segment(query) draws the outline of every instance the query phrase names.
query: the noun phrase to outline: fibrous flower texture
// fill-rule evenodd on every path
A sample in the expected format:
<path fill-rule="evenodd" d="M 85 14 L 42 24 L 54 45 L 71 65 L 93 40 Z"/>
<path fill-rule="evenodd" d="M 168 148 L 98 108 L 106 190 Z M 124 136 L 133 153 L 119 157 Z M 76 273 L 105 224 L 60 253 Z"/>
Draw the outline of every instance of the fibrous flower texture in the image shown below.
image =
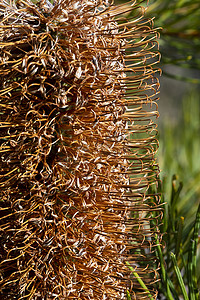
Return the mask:
<path fill-rule="evenodd" d="M 142 279 L 151 292 L 156 297 L 157 266 L 154 251 L 154 235 L 158 228 L 157 218 L 161 212 L 157 196 L 148 192 L 150 186 L 155 184 L 158 171 L 154 156 L 157 148 L 156 127 L 152 119 L 158 113 L 152 108 L 155 103 L 158 85 L 154 68 L 158 55 L 156 51 L 156 33 L 153 29 L 151 20 L 146 20 L 143 16 L 144 9 L 143 1 L 134 1 L 126 5 L 116 6 L 106 0 L 14 1 L 0 0 L 0 197 L 1 212 L 0 219 L 0 272 L 1 282 L 0 291 L 1 299 L 27 299 L 31 300 L 54 299 L 86 299 L 90 300 L 107 299 L 126 299 L 126 292 L 128 289 L 133 299 L 148 299 L 148 293 L 142 289 L 126 264 L 128 262 Z"/>

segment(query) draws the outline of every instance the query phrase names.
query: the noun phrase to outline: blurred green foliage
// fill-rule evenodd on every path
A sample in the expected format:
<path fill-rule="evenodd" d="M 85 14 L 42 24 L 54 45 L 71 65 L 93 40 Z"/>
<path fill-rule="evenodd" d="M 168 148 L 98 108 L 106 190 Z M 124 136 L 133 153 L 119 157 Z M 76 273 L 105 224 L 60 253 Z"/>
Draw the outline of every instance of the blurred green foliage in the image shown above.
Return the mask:
<path fill-rule="evenodd" d="M 173 214 L 175 211 L 173 202 L 176 197 L 176 193 L 179 193 L 178 189 L 176 190 L 173 186 L 172 191 L 174 197 L 169 205 L 167 210 L 164 210 L 164 222 L 162 226 L 166 228 L 166 234 L 163 238 L 166 244 L 165 250 L 163 251 L 158 242 L 157 247 L 157 252 L 161 267 L 160 271 L 161 275 L 161 280 L 158 288 L 161 299 L 173 300 L 173 299 L 177 300 L 181 299 L 188 300 L 199 300 L 199 277 L 197 261 L 198 247 L 198 234 L 200 227 L 200 205 L 197 211 L 195 221 L 190 227 L 184 226 L 184 218 L 182 217 L 178 218 L 177 214 Z"/>
<path fill-rule="evenodd" d="M 183 100 L 181 110 L 182 110 L 181 119 L 174 123 L 167 119 L 164 120 L 160 129 L 160 136 L 159 138 L 160 144 L 158 156 L 163 184 L 164 195 L 167 201 L 169 202 L 171 190 L 171 177 L 175 174 L 182 183 L 183 181 L 183 186 L 180 192 L 180 199 L 178 207 L 178 214 L 185 216 L 188 221 L 191 221 L 196 211 L 197 204 L 200 200 L 200 95 L 197 90 L 189 93 Z"/>
<path fill-rule="evenodd" d="M 200 0 L 149 0 L 148 3 L 144 0 L 138 0 L 138 5 L 147 6 L 146 17 L 154 19 L 154 27 L 157 28 L 160 33 L 159 46 L 159 50 L 161 54 L 161 63 L 160 65 L 164 75 L 175 79 L 182 80 L 197 84 L 200 84 L 200 78 L 198 71 L 200 68 Z M 177 72 L 169 71 L 164 67 L 167 65 L 171 65 L 180 67 L 188 70 L 184 72 L 184 76 L 182 74 L 177 74 Z M 116 0 L 116 3 L 122 3 L 127 2 L 127 6 L 131 6 L 131 3 L 124 0 Z M 135 11 L 126 15 L 127 19 L 132 18 Z M 197 74 L 194 72 L 197 71 Z"/>
<path fill-rule="evenodd" d="M 155 27 L 159 27 L 163 29 L 159 31 L 161 35 L 159 40 L 161 56 L 161 67 L 168 64 L 195 70 L 200 70 L 200 0 L 150 0 L 147 12 L 147 17 L 154 17 Z M 186 72 L 185 77 L 171 73 L 167 73 L 164 68 L 163 72 L 164 74 L 177 79 L 183 79 L 193 83 L 200 83 L 200 78 L 192 78 L 191 74 Z"/>
<path fill-rule="evenodd" d="M 159 288 L 161 293 L 165 295 L 166 299 L 181 299 L 198 300 L 199 294 L 198 288 L 200 285 L 200 273 L 196 271 L 200 269 L 200 245 L 199 241 L 200 217 L 200 115 L 200 96 L 199 91 L 192 91 L 183 99 L 182 112 L 182 117 L 177 123 L 173 123 L 168 120 L 164 121 L 159 137 L 160 145 L 158 156 L 159 163 L 161 170 L 161 183 L 157 190 L 162 194 L 162 200 L 164 204 L 164 213 L 163 224 L 161 228 L 163 235 L 163 243 L 166 247 L 161 251 L 157 250 L 161 266 L 161 283 Z"/>

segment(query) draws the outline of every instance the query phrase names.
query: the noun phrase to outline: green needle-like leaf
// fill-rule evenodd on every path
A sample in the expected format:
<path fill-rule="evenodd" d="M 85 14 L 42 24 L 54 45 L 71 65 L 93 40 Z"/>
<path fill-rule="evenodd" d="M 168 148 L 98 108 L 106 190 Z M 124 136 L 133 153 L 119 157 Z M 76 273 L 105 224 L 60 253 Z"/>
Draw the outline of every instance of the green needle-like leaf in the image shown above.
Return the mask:
<path fill-rule="evenodd" d="M 144 291 L 148 293 L 147 297 L 148 296 L 150 300 L 154 300 L 153 296 L 152 296 L 147 287 L 140 276 L 139 276 L 137 272 L 135 272 L 134 268 L 130 266 L 130 264 L 131 263 L 127 262 L 126 263 L 131 271 L 132 271 L 132 273 L 136 278 L 139 283 L 144 290 Z"/>
<path fill-rule="evenodd" d="M 131 296 L 128 290 L 126 291 L 127 295 L 127 300 L 131 300 Z"/>
<path fill-rule="evenodd" d="M 176 257 L 178 257 L 180 253 L 180 249 L 182 242 L 182 237 L 183 227 L 184 221 L 184 217 L 180 217 L 179 224 L 178 222 L 177 236 L 176 243 L 176 247 L 175 251 Z"/>
<path fill-rule="evenodd" d="M 162 252 L 159 241 L 158 242 L 158 238 L 156 234 L 155 237 L 156 244 L 157 250 L 157 252 L 160 263 L 161 272 L 162 276 L 162 280 L 166 290 L 166 295 L 168 300 L 172 300 L 174 299 L 172 295 L 169 287 L 169 283 L 167 279 L 166 269 L 165 268 L 165 264 Z"/>
<path fill-rule="evenodd" d="M 170 255 L 172 259 L 173 264 L 175 273 L 176 273 L 177 279 L 179 283 L 184 299 L 185 300 L 189 300 L 185 286 L 183 280 L 180 270 L 177 264 L 176 257 L 172 252 Z"/>
<path fill-rule="evenodd" d="M 187 270 L 188 280 L 189 294 L 190 300 L 198 300 L 199 295 L 197 285 L 197 276 L 196 271 L 197 267 L 196 262 L 197 258 L 196 257 L 197 253 L 198 235 L 200 227 L 200 206 L 199 204 L 198 210 L 196 216 L 194 227 L 193 238 L 190 242 L 190 248 L 188 254 L 188 266 Z"/>
<path fill-rule="evenodd" d="M 194 282 L 193 272 L 194 266 L 194 252 L 195 244 L 194 240 L 191 240 L 190 243 L 190 249 L 188 253 L 188 261 L 187 276 L 188 280 L 189 294 L 189 299 L 191 300 L 195 300 Z"/>

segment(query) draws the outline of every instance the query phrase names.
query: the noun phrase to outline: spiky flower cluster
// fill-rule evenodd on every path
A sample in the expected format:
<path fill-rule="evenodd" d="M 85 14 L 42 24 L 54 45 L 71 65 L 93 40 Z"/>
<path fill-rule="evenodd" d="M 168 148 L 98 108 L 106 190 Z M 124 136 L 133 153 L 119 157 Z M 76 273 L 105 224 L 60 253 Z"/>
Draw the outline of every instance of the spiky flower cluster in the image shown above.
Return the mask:
<path fill-rule="evenodd" d="M 0 194 L 1 198 L 0 235 L 0 266 L 1 286 L 0 295 L 5 299 L 27 299 L 31 300 L 52 299 L 92 299 L 125 299 L 127 289 L 132 290 L 133 298 L 144 299 L 148 296 L 131 277 L 131 272 L 124 262 L 129 261 L 153 293 L 155 277 L 155 259 L 152 253 L 152 238 L 153 232 L 149 222 L 157 220 L 153 213 L 160 210 L 152 195 L 146 196 L 149 185 L 154 183 L 156 174 L 154 156 L 157 146 L 155 139 L 154 124 L 151 119 L 155 112 L 145 112 L 143 106 L 153 101 L 147 90 L 158 88 L 158 84 L 155 78 L 151 59 L 157 55 L 153 50 L 155 43 L 155 36 L 150 21 L 143 20 L 143 14 L 138 5 L 140 1 L 134 1 L 127 11 L 133 10 L 132 19 L 127 22 L 124 13 L 125 6 L 114 7 L 108 0 L 36 1 L 25 0 L 17 1 L 0 0 L 0 7 Z M 126 138 L 129 131 L 132 139 Z"/>

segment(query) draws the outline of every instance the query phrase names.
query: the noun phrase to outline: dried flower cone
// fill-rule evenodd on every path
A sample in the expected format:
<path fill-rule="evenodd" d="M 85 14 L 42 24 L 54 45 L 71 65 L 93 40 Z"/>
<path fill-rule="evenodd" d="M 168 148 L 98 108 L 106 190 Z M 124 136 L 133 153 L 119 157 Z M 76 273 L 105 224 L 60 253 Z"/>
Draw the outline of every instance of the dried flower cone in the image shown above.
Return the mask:
<path fill-rule="evenodd" d="M 151 119 L 158 113 L 144 106 L 153 103 L 158 85 L 153 65 L 158 54 L 154 49 L 156 42 L 156 33 L 152 29 L 151 21 L 143 19 L 143 9 L 139 8 L 140 1 L 134 1 L 131 6 L 113 6 L 110 2 L 93 0 L 80 2 L 75 0 L 71 1 L 12 1 L 0 0 L 0 7 L 0 168 L 0 193 L 1 197 L 0 234 L 1 238 L 0 253 L 1 299 L 92 299 L 126 299 L 126 290 L 129 289 L 133 299 L 148 299 L 148 295 L 140 286 L 125 263 L 127 260 L 142 278 L 152 294 L 156 296 L 156 289 L 154 283 L 157 279 L 153 240 L 154 233 L 157 229 L 156 219 L 160 212 L 156 196 L 147 194 L 148 187 L 156 182 L 157 169 L 154 157 L 157 147 L 155 136 L 155 125 Z M 132 19 L 127 21 L 123 12 L 132 10 Z"/>

